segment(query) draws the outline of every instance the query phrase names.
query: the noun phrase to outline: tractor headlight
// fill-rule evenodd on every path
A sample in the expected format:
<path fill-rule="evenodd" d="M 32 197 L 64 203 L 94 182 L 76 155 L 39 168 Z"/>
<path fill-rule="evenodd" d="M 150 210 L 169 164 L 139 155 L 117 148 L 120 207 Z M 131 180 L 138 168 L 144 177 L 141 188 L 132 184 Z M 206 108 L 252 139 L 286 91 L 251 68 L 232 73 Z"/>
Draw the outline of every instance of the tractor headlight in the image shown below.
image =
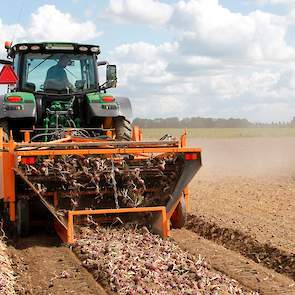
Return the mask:
<path fill-rule="evenodd" d="M 20 45 L 18 49 L 23 51 L 28 49 L 28 46 L 26 45 Z"/>
<path fill-rule="evenodd" d="M 91 47 L 90 50 L 91 52 L 95 53 L 99 52 L 99 47 Z"/>
<path fill-rule="evenodd" d="M 80 51 L 84 52 L 88 51 L 88 48 L 85 46 L 80 46 L 79 49 Z"/>
<path fill-rule="evenodd" d="M 30 49 L 33 50 L 40 50 L 40 46 L 36 45 L 33 45 L 33 47 L 32 45 Z"/>

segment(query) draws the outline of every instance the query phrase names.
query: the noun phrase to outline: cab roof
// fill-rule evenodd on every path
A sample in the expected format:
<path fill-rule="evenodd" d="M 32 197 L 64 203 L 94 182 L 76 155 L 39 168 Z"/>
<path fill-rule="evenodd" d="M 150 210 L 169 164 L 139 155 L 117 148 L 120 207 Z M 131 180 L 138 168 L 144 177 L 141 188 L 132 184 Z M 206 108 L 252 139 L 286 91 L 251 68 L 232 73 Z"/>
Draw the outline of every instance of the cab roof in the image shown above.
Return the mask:
<path fill-rule="evenodd" d="M 49 41 L 51 42 L 30 42 L 20 43 L 13 45 L 9 51 L 9 56 L 13 57 L 17 52 L 21 52 L 25 53 L 26 52 L 72 52 L 81 53 L 100 54 L 100 47 L 97 45 L 86 44 L 67 42 L 54 42 Z"/>

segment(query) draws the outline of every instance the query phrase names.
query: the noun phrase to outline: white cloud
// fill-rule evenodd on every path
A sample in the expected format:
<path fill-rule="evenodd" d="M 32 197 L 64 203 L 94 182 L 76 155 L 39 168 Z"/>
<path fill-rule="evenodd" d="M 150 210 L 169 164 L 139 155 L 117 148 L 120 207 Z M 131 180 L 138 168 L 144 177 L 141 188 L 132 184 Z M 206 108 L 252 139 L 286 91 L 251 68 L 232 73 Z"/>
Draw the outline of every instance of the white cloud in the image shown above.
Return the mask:
<path fill-rule="evenodd" d="M 3 24 L 2 20 L 0 18 L 0 56 L 1 58 L 5 57 L 6 53 L 4 46 L 4 43 L 5 41 L 9 41 L 13 39 L 19 39 L 24 37 L 26 33 L 25 32 L 24 28 L 20 25 L 19 24 L 7 25 Z"/>
<path fill-rule="evenodd" d="M 86 41 L 97 37 L 102 34 L 97 30 L 96 26 L 92 21 L 80 22 L 76 21 L 70 14 L 61 12 L 53 5 L 43 5 L 36 10 L 30 17 L 29 27 L 26 29 L 19 24 L 5 25 L 0 18 L 0 44 L 4 44 L 4 41 L 13 39 L 14 43 L 21 41 L 46 41 L 50 40 L 59 41 Z M 5 57 L 5 52 L 4 47 L 0 47 L 0 55 Z"/>
<path fill-rule="evenodd" d="M 202 56 L 225 57 L 239 59 L 252 59 L 259 60 L 268 59 L 272 60 L 277 59 L 295 59 L 295 50 L 286 44 L 285 39 L 291 19 L 295 18 L 291 13 L 289 17 L 280 16 L 258 10 L 246 15 L 231 11 L 220 4 L 218 0 L 195 0 L 179 1 L 175 4 L 171 5 L 157 1 L 151 0 L 138 1 L 134 0 L 111 0 L 108 9 L 108 13 L 115 18 L 131 22 L 141 22 L 153 25 L 157 24 L 173 30 L 178 36 L 178 42 L 183 55 Z"/>
<path fill-rule="evenodd" d="M 95 24 L 91 21 L 81 22 L 76 21 L 70 14 L 61 12 L 53 5 L 44 5 L 39 7 L 36 12 L 33 12 L 30 18 L 30 23 L 27 29 L 19 24 L 12 24 L 10 25 L 4 24 L 0 17 L 0 43 L 1 45 L 8 40 L 13 40 L 14 43 L 22 41 L 43 41 L 47 40 L 66 41 L 78 41 L 83 42 L 100 36 L 102 33 L 98 31 Z M 0 45 L 0 57 L 3 58 L 7 55 L 4 47 Z"/>
<path fill-rule="evenodd" d="M 119 66 L 119 87 L 116 91 L 121 94 L 131 96 L 136 116 L 146 117 L 175 116 L 184 117 L 189 116 L 234 117 L 245 117 L 254 121 L 290 120 L 294 116 L 295 98 L 295 74 L 294 65 L 284 66 L 280 64 L 258 64 L 248 65 L 227 63 L 222 59 L 215 59 L 208 57 L 192 57 L 178 56 L 177 47 L 172 45 L 158 46 L 142 43 L 126 44 L 115 49 L 111 59 L 116 61 Z M 132 58 L 140 47 L 140 56 Z M 173 49 L 167 51 L 167 47 Z"/>
<path fill-rule="evenodd" d="M 61 12 L 53 5 L 44 5 L 40 7 L 39 6 L 38 10 L 31 15 L 31 21 L 30 26 L 28 32 L 28 37 L 33 40 L 50 40 L 65 41 L 63 40 L 72 41 L 84 41 L 96 38 L 102 33 L 98 32 L 94 23 L 90 21 L 80 22 L 76 21 L 70 14 Z"/>
<path fill-rule="evenodd" d="M 172 12 L 172 8 L 171 5 L 161 2 L 157 0 L 110 0 L 110 2 L 106 12 L 108 15 L 119 21 L 128 22 L 135 22 L 146 23 L 154 25 L 157 25 L 166 23 L 170 17 Z"/>
<path fill-rule="evenodd" d="M 258 3 L 259 4 L 269 4 L 282 5 L 280 4 L 285 5 L 294 5 L 295 3 L 294 3 L 295 1 L 293 0 L 248 0 L 253 2 L 254 1 Z"/>
<path fill-rule="evenodd" d="M 158 25 L 171 31 L 175 37 L 173 42 L 157 46 L 143 42 L 119 45 L 112 53 L 112 57 L 119 65 L 119 88 L 116 92 L 128 95 L 134 100 L 135 115 L 151 117 L 168 116 L 180 116 L 244 117 L 256 121 L 289 120 L 294 116 L 295 98 L 294 86 L 295 82 L 295 71 L 289 69 L 295 57 L 295 49 L 286 43 L 286 35 L 291 23 L 289 15 L 281 16 L 259 10 L 247 14 L 237 13 L 223 7 L 218 0 L 181 0 L 170 6 L 172 12 L 168 20 Z M 153 20 L 142 17 L 141 13 L 137 13 L 137 18 L 131 18 L 128 14 L 132 7 L 120 6 L 120 16 L 135 22 L 145 22 L 154 26 Z M 149 10 L 152 16 L 155 10 Z"/>
<path fill-rule="evenodd" d="M 259 10 L 247 14 L 237 13 L 223 7 L 218 0 L 180 0 L 172 5 L 154 0 L 111 0 L 106 12 L 116 20 L 151 25 L 155 28 L 164 28 L 174 34 L 173 41 L 157 45 L 145 42 L 126 43 L 116 47 L 109 56 L 109 61 L 117 63 L 119 79 L 117 94 L 131 96 L 136 116 L 146 117 L 177 116 L 245 117 L 255 121 L 290 120 L 294 116 L 295 102 L 295 49 L 286 43 L 286 35 L 289 29 L 295 22 L 295 13 L 290 9 L 288 15 L 280 16 Z M 26 31 L 19 25 L 5 25 L 0 20 L 0 43 L 15 30 L 18 40 L 24 39 L 83 40 L 94 38 L 100 34 L 92 22 L 81 22 L 74 19 L 70 14 L 61 12 L 52 5 L 44 5 L 32 14 L 29 27 Z"/>
<path fill-rule="evenodd" d="M 285 18 L 261 11 L 256 11 L 246 15 L 230 11 L 222 6 L 217 0 L 191 0 L 186 2 L 181 1 L 176 4 L 173 15 L 169 23 L 180 34 L 180 45 L 181 49 L 185 55 L 202 55 L 240 59 L 252 59 L 256 60 L 267 59 L 293 59 L 295 55 L 294 49 L 288 46 L 285 41 L 288 26 Z"/>

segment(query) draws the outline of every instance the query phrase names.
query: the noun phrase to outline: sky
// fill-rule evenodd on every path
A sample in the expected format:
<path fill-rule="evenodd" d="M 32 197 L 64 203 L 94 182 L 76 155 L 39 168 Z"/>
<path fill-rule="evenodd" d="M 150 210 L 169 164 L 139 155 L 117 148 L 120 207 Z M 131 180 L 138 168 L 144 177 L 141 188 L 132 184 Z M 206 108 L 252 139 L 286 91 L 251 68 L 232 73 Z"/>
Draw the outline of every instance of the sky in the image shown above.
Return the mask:
<path fill-rule="evenodd" d="M 290 121 L 295 115 L 295 0 L 100 0 L 29 0 L 15 0 L 12 8 L 6 1 L 0 0 L 1 7 L 0 20 L 0 45 L 6 40 L 11 40 L 15 43 L 22 41 L 44 41 L 49 40 L 82 42 L 101 45 L 101 59 L 118 65 L 118 87 L 112 92 L 117 95 L 128 96 L 132 100 L 134 117 L 148 118 L 169 117 L 182 117 L 245 118 L 253 122 Z M 0 56 L 5 58 L 5 49 L 0 47 Z"/>

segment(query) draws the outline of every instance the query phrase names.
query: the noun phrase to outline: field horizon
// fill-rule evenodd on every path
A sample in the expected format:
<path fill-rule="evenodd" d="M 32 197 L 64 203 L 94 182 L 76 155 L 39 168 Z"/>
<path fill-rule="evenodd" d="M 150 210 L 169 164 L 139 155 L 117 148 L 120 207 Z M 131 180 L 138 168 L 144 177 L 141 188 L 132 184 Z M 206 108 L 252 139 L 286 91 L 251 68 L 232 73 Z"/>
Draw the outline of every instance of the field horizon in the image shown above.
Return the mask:
<path fill-rule="evenodd" d="M 295 128 L 288 127 L 284 128 L 256 128 L 253 127 L 249 128 L 143 128 L 143 139 L 159 139 L 165 135 L 168 134 L 172 136 L 178 137 L 186 131 L 188 138 L 237 138 L 244 137 L 248 138 L 255 137 L 295 137 Z"/>

